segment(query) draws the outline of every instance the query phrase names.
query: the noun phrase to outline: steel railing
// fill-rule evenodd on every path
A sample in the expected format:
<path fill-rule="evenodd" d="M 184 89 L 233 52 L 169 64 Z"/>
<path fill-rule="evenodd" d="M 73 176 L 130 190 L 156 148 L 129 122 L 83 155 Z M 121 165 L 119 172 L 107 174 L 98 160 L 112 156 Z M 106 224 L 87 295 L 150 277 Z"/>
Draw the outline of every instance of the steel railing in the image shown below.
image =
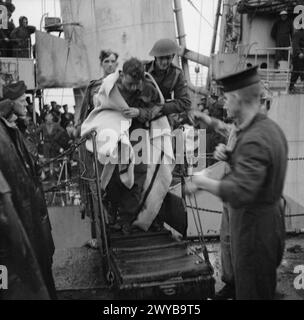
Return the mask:
<path fill-rule="evenodd" d="M 291 68 L 291 53 L 292 47 L 270 47 L 266 48 L 255 48 L 255 65 L 260 65 L 260 73 L 262 80 L 267 83 L 272 90 L 280 90 L 287 91 L 289 87 L 290 76 L 292 71 Z M 271 66 L 274 61 L 273 55 L 274 57 L 278 51 L 287 51 L 287 58 L 285 66 L 280 66 L 279 68 L 275 68 L 275 66 L 271 67 Z M 261 59 L 259 59 L 262 55 L 266 55 L 266 68 L 261 68 Z"/>

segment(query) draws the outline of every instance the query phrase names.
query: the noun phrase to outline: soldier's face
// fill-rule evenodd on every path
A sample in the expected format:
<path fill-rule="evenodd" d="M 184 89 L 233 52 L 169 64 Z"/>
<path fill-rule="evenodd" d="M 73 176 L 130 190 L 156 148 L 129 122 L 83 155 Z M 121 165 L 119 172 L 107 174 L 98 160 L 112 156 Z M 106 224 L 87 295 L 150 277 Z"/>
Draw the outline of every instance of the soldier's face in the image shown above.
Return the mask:
<path fill-rule="evenodd" d="M 110 75 L 108 74 L 114 73 L 117 67 L 117 60 L 115 55 L 113 54 L 110 55 L 110 56 L 104 59 L 101 63 L 102 68 L 103 68 L 105 76 Z"/>
<path fill-rule="evenodd" d="M 164 71 L 168 69 L 173 60 L 174 56 L 175 55 L 167 55 L 169 56 L 165 56 L 157 57 L 155 59 L 156 65 L 160 70 Z"/>
<path fill-rule="evenodd" d="M 236 93 L 232 92 L 227 92 L 229 93 L 225 93 L 224 98 L 225 101 L 224 108 L 227 112 L 227 116 L 230 118 L 236 118 L 239 113 L 241 106 L 240 102 Z"/>
<path fill-rule="evenodd" d="M 22 96 L 15 100 L 14 101 L 14 110 L 15 114 L 21 117 L 22 117 L 26 116 L 27 112 L 26 106 L 27 106 L 26 96 L 24 93 Z"/>

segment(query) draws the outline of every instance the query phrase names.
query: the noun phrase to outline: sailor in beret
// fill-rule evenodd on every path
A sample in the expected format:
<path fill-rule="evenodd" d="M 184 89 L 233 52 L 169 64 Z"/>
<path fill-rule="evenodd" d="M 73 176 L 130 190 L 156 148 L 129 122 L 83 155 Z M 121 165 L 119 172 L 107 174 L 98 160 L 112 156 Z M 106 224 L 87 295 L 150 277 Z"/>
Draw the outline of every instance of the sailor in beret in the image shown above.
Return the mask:
<path fill-rule="evenodd" d="M 233 269 L 236 299 L 246 299 L 261 300 L 274 298 L 276 283 L 276 270 L 280 263 L 284 248 L 284 220 L 280 200 L 283 190 L 286 172 L 288 147 L 286 139 L 284 134 L 278 125 L 261 112 L 261 97 L 262 89 L 257 66 L 217 79 L 217 81 L 224 89 L 226 102 L 225 107 L 229 116 L 235 119 L 236 133 L 236 141 L 233 150 L 222 150 L 222 160 L 228 161 L 231 171 L 221 180 L 210 179 L 206 173 L 193 177 L 187 188 L 187 193 L 193 193 L 200 189 L 205 190 L 221 198 L 229 207 L 230 216 L 232 265 Z"/>

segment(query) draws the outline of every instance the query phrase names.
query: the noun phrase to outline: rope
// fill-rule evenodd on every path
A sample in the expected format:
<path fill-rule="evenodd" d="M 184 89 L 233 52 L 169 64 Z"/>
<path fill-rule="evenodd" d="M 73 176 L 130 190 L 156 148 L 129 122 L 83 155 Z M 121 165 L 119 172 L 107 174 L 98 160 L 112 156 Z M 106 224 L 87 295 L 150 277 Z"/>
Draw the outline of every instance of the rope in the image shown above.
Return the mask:
<path fill-rule="evenodd" d="M 44 2 L 45 1 L 41 0 L 41 9 L 42 11 L 41 16 L 45 15 L 44 14 Z"/>
<path fill-rule="evenodd" d="M 195 214 L 194 208 L 192 204 L 191 198 L 192 197 L 188 196 L 188 200 L 190 203 L 194 221 L 198 235 L 199 240 L 203 249 L 203 255 L 206 262 L 210 264 L 210 262 L 208 252 L 204 238 L 203 230 L 201 221 L 200 217 L 199 212 L 197 209 L 197 200 L 195 195 L 194 194 L 194 198 L 196 206 L 196 212 Z M 187 185 L 187 181 L 185 180 L 184 179 L 185 186 Z"/>
<path fill-rule="evenodd" d="M 54 15 L 56 18 L 56 0 L 54 0 Z"/>
<path fill-rule="evenodd" d="M 191 206 L 190 207 L 192 211 L 193 218 L 195 223 L 196 230 L 198 235 L 199 240 L 203 245 L 203 242 L 202 235 L 198 226 L 197 218 L 194 211 L 194 208 L 191 201 L 190 197 L 188 195 L 188 199 L 189 201 Z"/>
<path fill-rule="evenodd" d="M 220 214 L 222 214 L 222 211 L 213 210 L 204 208 L 196 207 L 197 210 L 205 212 Z M 192 206 L 191 202 L 190 205 L 187 205 L 187 208 L 191 208 L 191 204 Z"/>
<path fill-rule="evenodd" d="M 202 19 L 204 19 L 211 28 L 214 29 L 214 25 L 213 27 L 212 24 L 204 17 L 200 11 L 191 0 L 187 0 L 192 7 L 198 12 Z"/>
<path fill-rule="evenodd" d="M 192 207 L 192 211 L 193 217 L 195 224 L 198 236 L 199 241 L 203 249 L 203 255 L 206 262 L 208 263 L 210 262 L 208 253 L 202 229 L 201 222 L 200 220 L 198 210 L 197 213 L 197 217 L 196 216 L 193 206 Z M 190 197 L 189 196 L 188 199 L 190 203 L 191 201 Z M 199 222 L 197 222 L 197 220 L 198 218 Z"/>
<path fill-rule="evenodd" d="M 202 15 L 200 15 L 199 26 L 198 41 L 197 56 L 197 60 L 199 60 L 199 55 L 201 42 L 201 38 L 202 22 Z M 198 87 L 198 80 L 200 69 L 200 67 L 198 63 L 197 63 L 195 67 L 196 78 L 195 83 L 196 87 Z M 198 91 L 195 91 L 195 95 L 194 100 L 196 103 L 198 95 Z M 203 10 L 203 0 L 201 0 L 201 3 L 200 12 L 204 11 Z"/>
<path fill-rule="evenodd" d="M 200 231 L 202 236 L 203 246 L 203 254 L 206 262 L 210 264 L 209 256 L 205 241 L 204 236 L 202 225 L 201 219 L 200 217 L 199 210 L 196 209 L 196 211 L 199 223 Z M 194 193 L 194 197 L 196 208 L 198 207 L 196 195 Z"/>

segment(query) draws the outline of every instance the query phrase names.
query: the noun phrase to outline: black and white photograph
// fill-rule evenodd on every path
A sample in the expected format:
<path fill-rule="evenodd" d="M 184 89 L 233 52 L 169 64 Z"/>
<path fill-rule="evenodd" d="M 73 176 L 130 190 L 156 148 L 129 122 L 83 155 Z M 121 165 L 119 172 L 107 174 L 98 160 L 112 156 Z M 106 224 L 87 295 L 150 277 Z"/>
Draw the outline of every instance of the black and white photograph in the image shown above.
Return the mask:
<path fill-rule="evenodd" d="M 133 318 L 145 316 L 202 317 L 210 301 L 304 300 L 304 0 L 0 0 L 0 301 L 0 309 L 6 300 L 54 300 L 93 301 L 99 318 Z"/>

